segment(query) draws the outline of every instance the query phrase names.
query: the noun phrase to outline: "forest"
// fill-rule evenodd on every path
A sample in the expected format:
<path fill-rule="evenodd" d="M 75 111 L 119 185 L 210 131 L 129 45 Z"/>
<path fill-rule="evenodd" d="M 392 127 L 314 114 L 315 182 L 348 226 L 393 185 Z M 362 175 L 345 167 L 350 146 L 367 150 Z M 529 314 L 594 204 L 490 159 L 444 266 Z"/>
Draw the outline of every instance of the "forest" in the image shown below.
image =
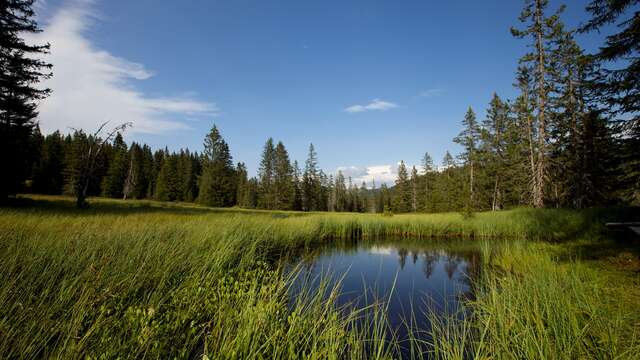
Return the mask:
<path fill-rule="evenodd" d="M 93 134 L 81 129 L 66 135 L 60 132 L 42 135 L 33 119 L 22 121 L 23 143 L 12 148 L 24 150 L 19 168 L 11 172 L 15 186 L 5 193 L 24 192 L 77 195 L 85 177 L 90 179 L 85 195 L 115 198 L 197 202 L 208 206 L 311 211 L 392 212 L 396 213 L 497 210 L 521 206 L 577 208 L 640 203 L 640 156 L 637 150 L 639 142 L 637 57 L 630 56 L 639 46 L 633 42 L 636 23 L 629 23 L 620 33 L 610 36 L 598 54 L 586 54 L 574 38 L 577 32 L 592 31 L 615 19 L 617 12 L 596 1 L 590 8 L 595 17 L 579 29 L 567 29 L 562 22 L 562 7 L 548 16 L 535 1 L 524 8 L 518 27 L 512 29 L 512 36 L 528 44 L 530 51 L 514 61 L 519 64 L 513 83 L 520 95 L 514 99 L 503 99 L 495 93 L 486 107 L 486 119 L 478 119 L 473 108 L 461 115 L 460 134 L 452 140 L 464 150 L 455 157 L 449 151 L 439 163 L 426 152 L 419 168 L 399 164 L 395 184 L 356 184 L 340 172 L 328 173 L 320 167 L 317 153 L 311 143 L 307 159 L 302 164 L 290 159 L 285 145 L 270 138 L 265 143 L 257 176 L 249 176 L 243 162 L 234 163 L 228 145 L 215 124 L 204 140 L 204 151 L 199 153 L 184 149 L 174 153 L 135 142 L 127 146 L 122 135 L 126 125 L 105 141 L 99 132 Z M 625 68 L 607 68 L 612 61 L 629 65 Z M 89 159 L 87 152 L 95 148 L 99 154 Z M 19 127 L 12 128 L 2 134 L 15 133 Z M 91 171 L 87 174 L 87 162 L 92 162 Z"/>

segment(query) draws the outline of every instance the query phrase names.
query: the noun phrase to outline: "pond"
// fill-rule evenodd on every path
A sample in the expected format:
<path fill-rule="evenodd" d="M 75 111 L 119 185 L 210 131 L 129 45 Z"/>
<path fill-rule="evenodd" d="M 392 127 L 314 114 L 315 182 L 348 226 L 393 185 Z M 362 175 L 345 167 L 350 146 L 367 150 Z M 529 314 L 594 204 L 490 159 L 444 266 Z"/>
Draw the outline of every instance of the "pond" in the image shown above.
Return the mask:
<path fill-rule="evenodd" d="M 458 241 L 436 242 L 431 241 L 389 240 L 387 241 L 361 241 L 357 243 L 330 247 L 318 250 L 304 256 L 300 262 L 299 273 L 294 282 L 290 297 L 295 297 L 302 287 L 314 289 L 318 287 L 322 279 L 329 282 L 329 287 L 336 285 L 340 287 L 340 293 L 336 300 L 337 305 L 346 309 L 359 308 L 382 301 L 386 310 L 387 323 L 402 347 L 409 335 L 407 323 L 411 325 L 413 336 L 425 337 L 430 327 L 429 316 L 465 316 L 467 310 L 463 307 L 464 300 L 473 297 L 473 280 L 479 275 L 481 268 L 480 253 L 474 243 Z"/>

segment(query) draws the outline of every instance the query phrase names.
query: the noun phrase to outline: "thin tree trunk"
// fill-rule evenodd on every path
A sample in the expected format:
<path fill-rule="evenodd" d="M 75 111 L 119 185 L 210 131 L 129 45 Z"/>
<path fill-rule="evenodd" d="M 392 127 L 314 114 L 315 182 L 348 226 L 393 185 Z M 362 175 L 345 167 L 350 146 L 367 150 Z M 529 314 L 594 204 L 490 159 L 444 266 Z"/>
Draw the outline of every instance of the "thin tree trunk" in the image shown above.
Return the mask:
<path fill-rule="evenodd" d="M 474 204 L 474 164 L 472 160 L 470 163 L 470 207 L 473 208 Z"/>
<path fill-rule="evenodd" d="M 413 212 L 417 212 L 417 179 L 413 179 L 412 184 L 412 210 Z"/>
<path fill-rule="evenodd" d="M 498 210 L 498 206 L 499 198 L 498 200 L 499 194 L 499 175 L 496 175 L 496 176 L 494 184 L 493 198 L 492 201 L 492 211 L 496 211 Z"/>
<path fill-rule="evenodd" d="M 537 44 L 536 44 L 538 59 L 538 149 L 537 164 L 533 196 L 534 206 L 538 208 L 544 207 L 544 185 L 546 170 L 546 130 L 545 115 L 546 103 L 545 86 L 544 82 L 545 78 L 545 57 L 543 45 L 543 38 L 542 7 L 542 0 L 536 0 L 536 12 Z"/>

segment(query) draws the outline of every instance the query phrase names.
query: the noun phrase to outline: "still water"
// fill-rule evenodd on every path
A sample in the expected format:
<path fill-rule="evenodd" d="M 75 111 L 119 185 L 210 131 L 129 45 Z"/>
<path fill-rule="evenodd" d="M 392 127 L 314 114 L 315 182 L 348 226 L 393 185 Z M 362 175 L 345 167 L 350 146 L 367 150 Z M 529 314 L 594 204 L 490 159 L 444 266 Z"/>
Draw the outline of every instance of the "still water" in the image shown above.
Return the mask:
<path fill-rule="evenodd" d="M 321 278 L 330 279 L 330 284 L 339 284 L 341 291 L 336 304 L 345 308 L 366 306 L 376 301 L 383 301 L 386 307 L 386 313 L 389 324 L 396 337 L 402 344 L 408 336 L 407 324 L 411 324 L 415 334 L 428 332 L 430 325 L 428 314 L 439 316 L 465 316 L 464 300 L 473 297 L 473 280 L 479 275 L 481 262 L 479 253 L 472 244 L 457 242 L 438 243 L 423 241 L 395 240 L 397 241 L 365 241 L 355 244 L 338 246 L 322 249 L 307 255 L 300 262 L 300 273 L 296 279 L 290 297 L 296 297 L 296 291 L 303 285 L 307 287 L 317 287 Z"/>

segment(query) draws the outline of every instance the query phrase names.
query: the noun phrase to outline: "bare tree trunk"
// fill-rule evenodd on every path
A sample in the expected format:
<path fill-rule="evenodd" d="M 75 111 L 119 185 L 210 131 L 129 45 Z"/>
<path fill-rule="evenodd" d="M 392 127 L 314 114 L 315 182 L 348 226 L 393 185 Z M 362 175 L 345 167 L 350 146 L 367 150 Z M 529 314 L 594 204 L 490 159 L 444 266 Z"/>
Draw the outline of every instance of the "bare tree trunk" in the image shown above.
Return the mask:
<path fill-rule="evenodd" d="M 536 180 L 536 167 L 534 146 L 534 142 L 532 130 L 533 128 L 532 120 L 531 116 L 529 112 L 529 93 L 525 90 L 524 98 L 526 107 L 525 110 L 527 121 L 527 134 L 529 146 L 529 156 L 531 176 L 532 191 L 532 195 L 536 193 L 537 189 Z"/>
<path fill-rule="evenodd" d="M 130 164 L 128 172 L 127 177 L 125 180 L 125 182 L 123 190 L 123 200 L 127 200 L 128 195 L 132 192 L 136 185 L 136 176 L 133 164 L 135 154 L 132 152 L 130 159 Z"/>
<path fill-rule="evenodd" d="M 413 212 L 417 212 L 417 180 L 415 177 L 412 182 L 412 210 Z"/>
<path fill-rule="evenodd" d="M 76 207 L 81 208 L 87 207 L 86 199 L 91 178 L 93 175 L 96 161 L 104 146 L 104 144 L 109 142 L 119 131 L 123 131 L 128 127 L 132 125 L 132 123 L 124 123 L 115 127 L 110 133 L 109 132 L 103 141 L 98 138 L 100 134 L 108 122 L 104 122 L 93 135 L 93 139 L 90 135 L 87 140 L 89 145 L 87 156 L 83 161 L 85 163 L 80 170 L 80 189 L 78 189 L 76 196 Z"/>
<path fill-rule="evenodd" d="M 492 203 L 492 211 L 496 211 L 498 210 L 499 198 L 499 175 L 496 175 L 494 186 L 493 196 Z"/>
<path fill-rule="evenodd" d="M 535 176 L 533 200 L 534 206 L 538 208 L 544 207 L 544 186 L 546 171 L 546 134 L 545 111 L 546 107 L 545 80 L 545 58 L 542 35 L 543 37 L 542 6 L 542 0 L 536 0 L 536 15 L 537 41 L 536 46 L 538 58 L 538 71 L 537 75 L 538 79 L 538 144 L 537 163 Z"/>
<path fill-rule="evenodd" d="M 470 203 L 469 205 L 473 210 L 474 206 L 474 163 L 472 160 L 470 163 Z"/>

